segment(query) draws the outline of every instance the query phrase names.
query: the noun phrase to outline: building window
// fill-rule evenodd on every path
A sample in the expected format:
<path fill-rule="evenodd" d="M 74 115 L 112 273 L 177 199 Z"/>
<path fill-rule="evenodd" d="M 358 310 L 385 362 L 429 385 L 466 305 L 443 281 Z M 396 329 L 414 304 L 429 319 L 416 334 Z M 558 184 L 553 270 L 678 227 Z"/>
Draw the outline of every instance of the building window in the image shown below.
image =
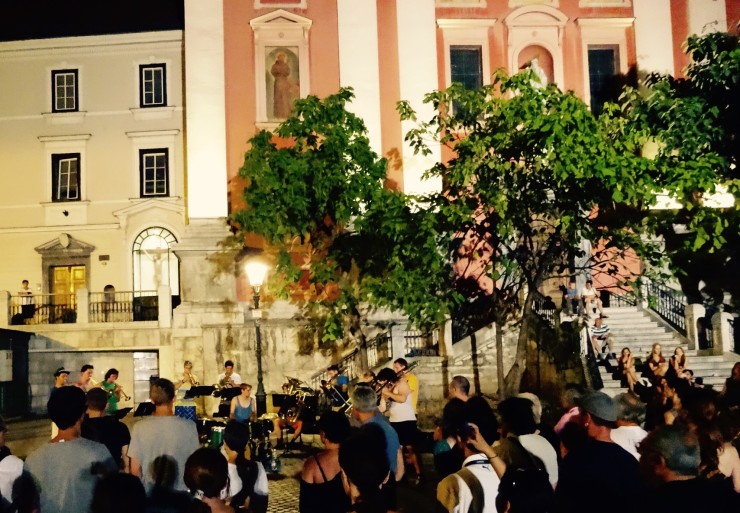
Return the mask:
<path fill-rule="evenodd" d="M 596 115 L 601 113 L 605 103 L 615 100 L 618 93 L 617 74 L 619 54 L 618 56 L 618 46 L 588 46 L 588 61 L 591 111 Z"/>
<path fill-rule="evenodd" d="M 168 229 L 160 227 L 151 227 L 141 232 L 135 240 L 132 249 L 134 292 L 136 297 L 149 295 L 163 285 L 168 285 L 173 296 L 179 296 L 179 260 L 172 250 L 172 245 L 178 242 L 176 238 Z"/>
<path fill-rule="evenodd" d="M 139 151 L 140 159 L 140 197 L 169 196 L 168 171 L 168 149 L 163 148 L 157 149 L 144 149 Z"/>
<path fill-rule="evenodd" d="M 78 70 L 74 70 L 58 70 L 52 71 L 52 111 L 55 112 L 79 111 L 78 96 Z"/>
<path fill-rule="evenodd" d="M 76 201 L 80 200 L 80 162 L 81 158 L 80 153 L 70 153 L 66 154 L 52 154 L 52 201 L 56 202 L 71 201 Z"/>
<path fill-rule="evenodd" d="M 482 59 L 482 50 L 481 46 L 450 46 L 451 81 L 463 84 L 466 89 L 477 89 L 482 87 L 483 80 Z"/>
<path fill-rule="evenodd" d="M 140 105 L 142 108 L 149 107 L 159 107 L 167 105 L 166 88 L 166 65 L 162 63 L 160 64 L 149 64 L 140 66 Z"/>

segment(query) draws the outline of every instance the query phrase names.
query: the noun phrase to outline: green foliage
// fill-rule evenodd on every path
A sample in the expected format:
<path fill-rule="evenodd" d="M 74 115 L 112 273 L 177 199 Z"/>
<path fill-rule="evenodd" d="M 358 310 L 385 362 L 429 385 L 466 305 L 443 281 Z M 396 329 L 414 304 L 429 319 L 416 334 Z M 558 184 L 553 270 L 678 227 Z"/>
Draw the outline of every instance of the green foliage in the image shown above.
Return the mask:
<path fill-rule="evenodd" d="M 724 292 L 729 292 L 737 299 L 740 295 L 737 280 L 727 280 L 726 276 L 736 276 L 740 269 L 740 238 L 737 227 L 740 220 L 737 207 L 740 184 L 738 172 L 738 130 L 740 122 L 738 87 L 740 80 L 740 41 L 735 34 L 714 33 L 701 37 L 691 36 L 685 45 L 692 61 L 686 71 L 686 78 L 657 75 L 648 78 L 646 91 L 628 89 L 622 97 L 621 110 L 629 130 L 641 135 L 643 142 L 652 142 L 656 149 L 654 161 L 656 185 L 682 204 L 680 209 L 658 212 L 647 221 L 646 228 L 665 239 L 667 254 L 689 300 L 700 301 L 704 300 L 698 289 L 699 282 L 704 281 L 707 286 L 704 292 L 720 303 Z M 735 197 L 734 205 L 729 208 L 719 209 L 705 203 L 706 196 L 717 191 L 720 184 Z M 684 228 L 677 232 L 675 226 Z"/>
<path fill-rule="evenodd" d="M 248 181 L 243 195 L 247 208 L 235 213 L 233 218 L 242 231 L 261 235 L 267 242 L 267 252 L 273 256 L 277 270 L 270 284 L 272 292 L 301 306 L 308 318 L 321 320 L 322 341 L 331 342 L 343 338 L 349 333 L 362 337 L 362 317 L 375 308 L 383 307 L 405 313 L 416 326 L 423 328 L 438 324 L 458 298 L 450 289 L 451 272 L 448 242 L 438 235 L 437 219 L 432 212 L 416 205 L 412 198 L 383 187 L 388 165 L 370 147 L 364 122 L 345 108 L 353 96 L 351 89 L 343 89 L 323 100 L 313 96 L 295 102 L 295 114 L 273 133 L 262 131 L 252 138 L 239 175 Z"/>

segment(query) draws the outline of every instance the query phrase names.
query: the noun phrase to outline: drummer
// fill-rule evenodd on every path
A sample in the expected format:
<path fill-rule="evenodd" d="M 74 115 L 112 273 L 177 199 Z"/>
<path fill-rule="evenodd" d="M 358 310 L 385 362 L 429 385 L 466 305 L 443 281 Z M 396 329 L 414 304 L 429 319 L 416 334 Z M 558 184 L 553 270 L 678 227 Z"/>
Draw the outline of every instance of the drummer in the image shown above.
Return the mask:
<path fill-rule="evenodd" d="M 245 383 L 241 383 L 239 387 L 241 391 L 240 395 L 233 397 L 231 401 L 229 418 L 244 423 L 256 420 L 256 406 L 255 399 L 251 395 L 252 385 Z"/>

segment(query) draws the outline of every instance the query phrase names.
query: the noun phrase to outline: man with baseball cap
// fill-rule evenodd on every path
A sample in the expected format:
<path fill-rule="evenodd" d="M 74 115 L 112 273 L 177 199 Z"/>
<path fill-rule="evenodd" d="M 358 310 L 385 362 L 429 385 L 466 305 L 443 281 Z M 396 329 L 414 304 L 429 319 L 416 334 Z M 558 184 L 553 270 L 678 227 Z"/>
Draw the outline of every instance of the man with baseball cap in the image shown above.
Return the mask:
<path fill-rule="evenodd" d="M 59 389 L 67 385 L 68 378 L 70 374 L 69 370 L 65 369 L 65 367 L 60 367 L 55 370 L 53 375 L 54 379 L 54 384 L 50 387 L 49 396 Z M 51 430 L 51 437 L 52 439 L 56 437 L 58 433 L 58 429 L 56 425 L 52 421 Z"/>
<path fill-rule="evenodd" d="M 617 413 L 616 406 L 612 398 L 601 392 L 590 392 L 583 397 L 580 404 L 580 418 L 588 437 L 587 442 L 569 452 L 562 461 L 556 493 L 557 511 L 566 511 L 570 513 L 593 513 L 596 509 L 601 513 L 621 513 L 631 510 L 635 504 L 640 504 L 645 492 L 637 461 L 630 453 L 612 441 L 610 434 L 612 429 L 616 427 Z"/>

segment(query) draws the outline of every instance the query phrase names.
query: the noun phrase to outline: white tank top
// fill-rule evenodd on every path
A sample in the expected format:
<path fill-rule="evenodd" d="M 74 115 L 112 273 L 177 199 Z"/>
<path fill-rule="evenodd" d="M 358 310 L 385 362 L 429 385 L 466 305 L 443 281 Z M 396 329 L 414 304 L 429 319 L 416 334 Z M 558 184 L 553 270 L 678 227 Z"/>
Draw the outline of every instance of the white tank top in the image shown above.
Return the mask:
<path fill-rule="evenodd" d="M 390 411 L 389 422 L 397 422 L 412 421 L 416 420 L 412 402 L 412 395 L 410 392 L 403 403 L 399 403 L 394 401 L 390 401 Z M 394 387 L 393 393 L 398 393 L 398 388 Z"/>

